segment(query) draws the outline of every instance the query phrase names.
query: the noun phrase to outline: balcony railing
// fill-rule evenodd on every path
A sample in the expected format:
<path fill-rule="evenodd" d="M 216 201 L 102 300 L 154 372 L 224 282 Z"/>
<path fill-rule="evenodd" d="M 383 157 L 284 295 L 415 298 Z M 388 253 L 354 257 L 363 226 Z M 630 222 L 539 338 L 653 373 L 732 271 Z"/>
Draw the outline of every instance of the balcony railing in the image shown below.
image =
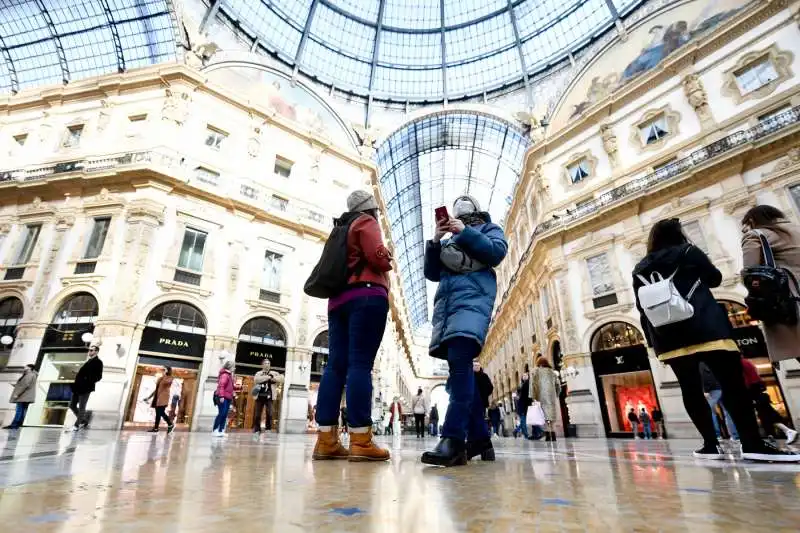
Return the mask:
<path fill-rule="evenodd" d="M 232 176 L 222 173 L 217 180 L 198 178 L 195 171 L 198 167 L 202 168 L 202 162 L 191 161 L 166 148 L 155 149 L 92 157 L 58 162 L 46 165 L 36 165 L 13 169 L 0 169 L 0 184 L 12 181 L 23 182 L 30 182 L 48 179 L 71 173 L 89 174 L 145 165 L 161 170 L 165 174 L 179 179 L 199 188 L 211 191 L 255 206 L 265 211 L 275 213 L 282 217 L 320 225 L 328 225 L 331 221 L 326 215 L 301 202 L 291 201 L 278 197 L 268 188 L 245 176 Z"/>
<path fill-rule="evenodd" d="M 800 122 L 800 106 L 796 106 L 786 111 L 762 121 L 752 128 L 739 131 L 697 150 L 686 157 L 668 164 L 649 174 L 632 180 L 621 186 L 617 187 L 571 211 L 563 216 L 555 216 L 551 219 L 543 222 L 536 227 L 526 249 L 518 263 L 514 273 L 497 307 L 496 316 L 507 299 L 517 279 L 518 275 L 527 259 L 538 237 L 552 230 L 565 227 L 575 222 L 588 217 L 607 207 L 618 204 L 640 193 L 670 181 L 692 169 L 708 162 L 743 145 L 757 141 L 785 128 Z"/>

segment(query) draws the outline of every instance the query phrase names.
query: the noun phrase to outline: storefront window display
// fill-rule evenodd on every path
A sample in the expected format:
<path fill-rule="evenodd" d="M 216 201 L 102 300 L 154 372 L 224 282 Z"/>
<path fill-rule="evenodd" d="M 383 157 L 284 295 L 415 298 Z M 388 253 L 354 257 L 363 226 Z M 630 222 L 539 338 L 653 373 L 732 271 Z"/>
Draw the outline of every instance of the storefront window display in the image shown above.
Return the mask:
<path fill-rule="evenodd" d="M 328 330 L 318 333 L 312 344 L 312 359 L 310 375 L 311 375 L 308 399 L 307 422 L 308 422 L 307 429 L 310 431 L 316 431 L 316 423 L 315 419 L 317 396 L 320 381 L 326 365 L 329 353 L 329 343 Z"/>
<path fill-rule="evenodd" d="M 16 336 L 16 329 L 23 315 L 23 305 L 20 299 L 13 297 L 9 297 L 0 301 L 0 369 L 4 368 L 7 364 Z"/>

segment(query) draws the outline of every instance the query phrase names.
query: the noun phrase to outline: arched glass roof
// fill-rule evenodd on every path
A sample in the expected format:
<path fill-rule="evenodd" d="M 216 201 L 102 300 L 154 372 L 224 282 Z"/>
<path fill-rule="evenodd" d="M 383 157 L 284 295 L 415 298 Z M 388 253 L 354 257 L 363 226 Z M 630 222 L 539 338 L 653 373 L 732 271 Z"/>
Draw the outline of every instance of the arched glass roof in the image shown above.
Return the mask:
<path fill-rule="evenodd" d="M 220 0 L 219 11 L 270 53 L 318 81 L 350 93 L 393 101 L 419 100 L 428 101 L 455 100 L 527 81 L 527 75 L 544 69 L 583 47 L 611 27 L 619 16 L 633 9 L 641 0 Z"/>
<path fill-rule="evenodd" d="M 32 86 L 59 84 L 86 78 L 174 60 L 176 56 L 176 38 L 174 13 L 167 0 L 5 0 L 0 3 L 0 93 L 14 93 Z"/>
<path fill-rule="evenodd" d="M 430 306 L 434 292 L 424 278 L 424 244 L 433 234 L 435 208 L 444 205 L 452 212 L 451 206 L 456 197 L 466 193 L 476 198 L 482 210 L 489 212 L 494 222 L 502 225 L 523 165 L 523 156 L 528 146 L 528 138 L 519 129 L 495 117 L 468 112 L 455 111 L 425 116 L 410 123 L 391 135 L 377 150 L 377 160 L 380 185 L 385 201 L 401 279 L 412 326 L 416 330 L 428 322 Z"/>

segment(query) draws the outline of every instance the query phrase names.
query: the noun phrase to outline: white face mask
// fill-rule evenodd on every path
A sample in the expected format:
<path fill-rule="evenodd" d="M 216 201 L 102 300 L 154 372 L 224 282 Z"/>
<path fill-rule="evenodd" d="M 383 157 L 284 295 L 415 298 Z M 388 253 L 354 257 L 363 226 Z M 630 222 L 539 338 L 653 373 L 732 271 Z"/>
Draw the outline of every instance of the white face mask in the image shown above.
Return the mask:
<path fill-rule="evenodd" d="M 474 204 L 468 199 L 465 198 L 456 200 L 454 207 L 454 216 L 457 217 L 475 212 L 477 210 Z"/>

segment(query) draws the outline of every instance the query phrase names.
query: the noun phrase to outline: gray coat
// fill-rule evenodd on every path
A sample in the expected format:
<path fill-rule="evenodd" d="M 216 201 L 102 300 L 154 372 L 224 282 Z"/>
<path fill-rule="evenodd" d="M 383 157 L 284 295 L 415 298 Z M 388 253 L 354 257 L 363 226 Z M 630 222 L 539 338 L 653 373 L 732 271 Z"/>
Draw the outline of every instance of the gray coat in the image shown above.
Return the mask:
<path fill-rule="evenodd" d="M 25 370 L 14 386 L 10 399 L 10 403 L 34 403 L 36 398 L 36 386 L 38 375 L 35 370 Z"/>
<path fill-rule="evenodd" d="M 551 422 L 557 420 L 558 398 L 561 387 L 560 380 L 553 369 L 545 367 L 536 367 L 533 371 L 530 379 L 531 389 L 531 398 L 540 402 L 546 420 Z"/>

